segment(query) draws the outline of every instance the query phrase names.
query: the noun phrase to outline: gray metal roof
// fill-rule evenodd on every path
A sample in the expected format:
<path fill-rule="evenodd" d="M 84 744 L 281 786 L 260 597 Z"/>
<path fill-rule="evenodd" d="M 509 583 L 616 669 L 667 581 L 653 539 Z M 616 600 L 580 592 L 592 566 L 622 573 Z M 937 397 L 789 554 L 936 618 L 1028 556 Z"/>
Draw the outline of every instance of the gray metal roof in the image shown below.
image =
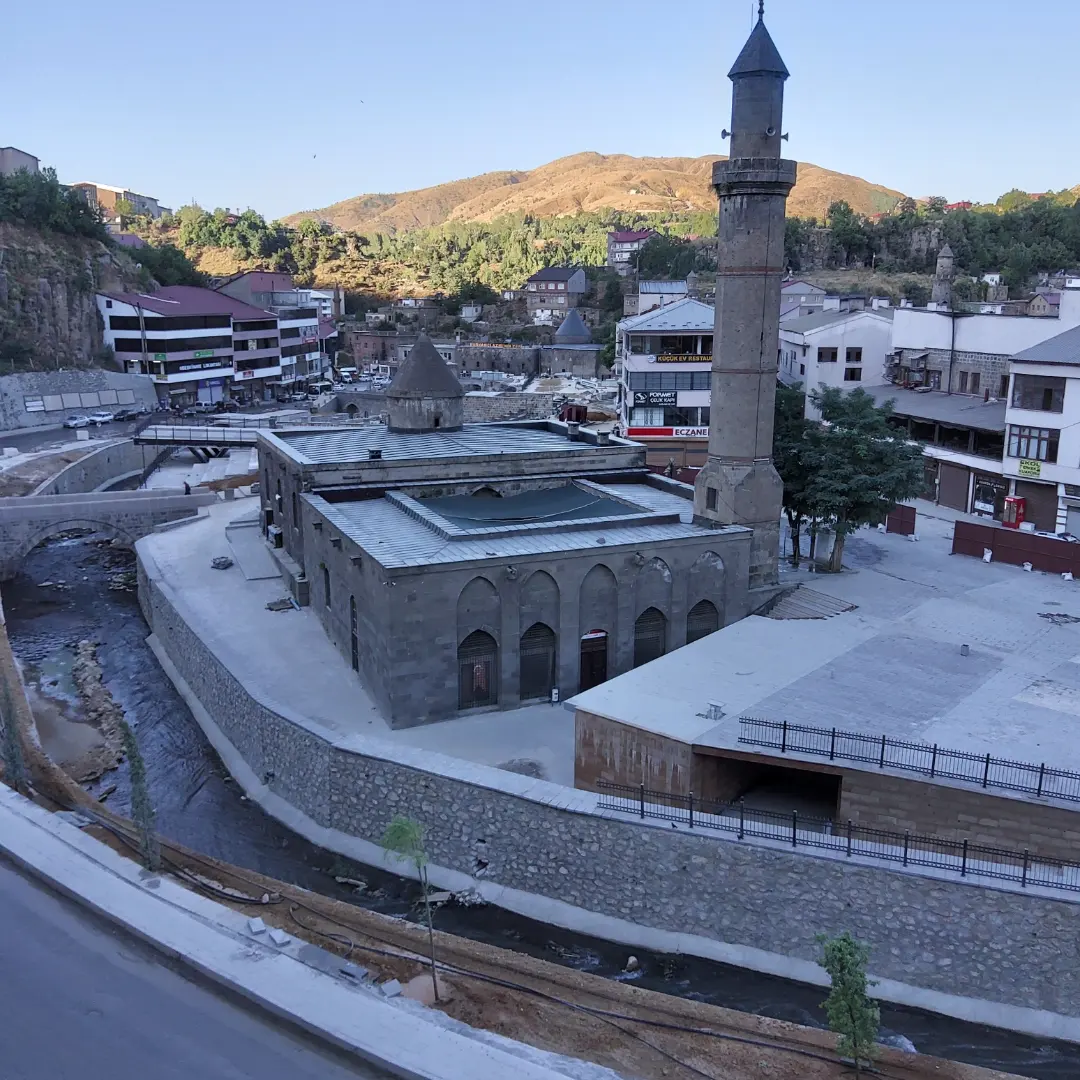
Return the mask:
<path fill-rule="evenodd" d="M 403 508 L 408 500 L 398 493 L 389 493 L 381 499 L 331 503 L 314 493 L 303 496 L 322 516 L 387 568 L 403 568 L 522 557 L 558 552 L 595 551 L 600 558 L 604 551 L 622 546 L 659 543 L 745 532 L 737 526 L 714 530 L 679 521 L 642 522 L 640 518 L 594 518 L 570 529 L 564 519 L 547 527 L 510 526 L 492 529 L 476 540 L 453 528 L 443 528 L 425 518 L 438 515 L 414 514 Z M 687 501 L 644 485 L 589 485 L 593 489 L 621 499 L 629 495 L 640 508 L 639 515 L 683 513 Z M 656 505 L 647 509 L 645 499 Z"/>
<path fill-rule="evenodd" d="M 591 342 L 591 333 L 576 308 L 571 308 L 566 317 L 558 328 L 555 334 L 555 344 L 563 343 L 570 344 L 586 344 Z"/>
<path fill-rule="evenodd" d="M 1080 326 L 1077 326 L 1030 348 L 1016 355 L 1014 359 L 1020 362 L 1070 365 L 1080 365 Z"/>
<path fill-rule="evenodd" d="M 895 415 L 987 431 L 1004 432 L 1006 403 L 1002 401 L 984 402 L 981 396 L 972 396 L 934 391 L 922 393 L 891 385 L 862 387 L 880 405 L 887 401 L 892 401 Z"/>
<path fill-rule="evenodd" d="M 639 294 L 684 294 L 688 292 L 688 286 L 684 280 L 675 281 L 657 280 L 647 280 L 639 282 L 638 289 Z"/>
<path fill-rule="evenodd" d="M 758 74 L 777 74 L 786 79 L 790 74 L 765 26 L 763 19 L 759 18 L 734 65 L 729 72 L 729 78 L 733 78 Z"/>
<path fill-rule="evenodd" d="M 401 364 L 386 393 L 387 398 L 446 398 L 463 397 L 464 391 L 454 372 L 437 351 L 430 338 L 423 334 L 410 349 L 406 358 Z"/>
<path fill-rule="evenodd" d="M 714 327 L 715 315 L 715 307 L 687 297 L 672 304 L 652 310 L 640 315 L 621 320 L 619 326 L 623 331 L 638 332 L 659 332 L 675 330 L 690 330 L 699 332 L 712 331 Z"/>
<path fill-rule="evenodd" d="M 571 441 L 564 435 L 534 424 L 468 424 L 457 432 L 395 433 L 380 425 L 350 429 L 333 429 L 323 432 L 288 432 L 279 430 L 272 433 L 304 464 L 344 464 L 368 460 L 372 449 L 381 450 L 383 459 L 390 460 L 525 454 L 586 453 L 597 449 L 591 443 Z"/>
<path fill-rule="evenodd" d="M 786 331 L 793 331 L 802 333 L 814 330 L 843 320 L 864 312 L 819 311 L 811 314 L 789 319 L 784 322 L 781 328 Z"/>

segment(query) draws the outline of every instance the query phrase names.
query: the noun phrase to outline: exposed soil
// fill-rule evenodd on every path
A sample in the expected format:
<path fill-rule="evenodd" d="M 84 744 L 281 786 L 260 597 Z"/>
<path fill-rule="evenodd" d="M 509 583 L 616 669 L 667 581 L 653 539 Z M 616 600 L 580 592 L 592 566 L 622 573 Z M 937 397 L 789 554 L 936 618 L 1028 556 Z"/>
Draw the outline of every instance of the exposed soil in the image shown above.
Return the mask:
<path fill-rule="evenodd" d="M 68 465 L 80 459 L 96 447 L 88 445 L 86 449 L 72 449 L 52 454 L 42 455 L 0 471 L 0 497 L 27 495 Z"/>

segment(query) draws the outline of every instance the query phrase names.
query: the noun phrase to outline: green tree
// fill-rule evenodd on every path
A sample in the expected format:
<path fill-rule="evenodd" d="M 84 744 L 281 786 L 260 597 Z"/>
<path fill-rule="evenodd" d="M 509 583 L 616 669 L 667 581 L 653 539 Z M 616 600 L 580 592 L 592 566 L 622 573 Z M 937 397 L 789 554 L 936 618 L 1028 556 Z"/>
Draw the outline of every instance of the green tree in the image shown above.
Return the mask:
<path fill-rule="evenodd" d="M 384 831 L 381 844 L 386 850 L 413 864 L 419 878 L 423 894 L 431 960 L 431 974 L 434 998 L 437 1003 L 440 999 L 437 972 L 437 967 L 427 871 L 428 858 L 423 845 L 423 829 L 420 823 L 406 816 L 396 815 Z"/>
<path fill-rule="evenodd" d="M 871 1066 L 874 1057 L 880 1017 L 879 1007 L 866 995 L 868 987 L 876 984 L 867 980 L 866 968 L 870 950 L 846 931 L 832 938 L 819 935 L 818 940 L 823 946 L 823 956 L 819 962 L 831 978 L 831 990 L 823 1005 L 832 1031 L 839 1035 L 838 1053 L 853 1060 L 856 1076 L 861 1076 L 863 1065 Z"/>
<path fill-rule="evenodd" d="M 121 198 L 116 200 L 114 207 L 114 212 L 121 220 L 121 222 L 136 216 L 136 209 L 133 203 L 126 199 Z"/>
<path fill-rule="evenodd" d="M 806 488 L 807 503 L 821 520 L 830 523 L 836 536 L 828 569 L 841 571 L 845 536 L 864 526 L 881 524 L 898 503 L 918 495 L 925 480 L 921 445 L 910 441 L 889 424 L 891 402 L 877 407 L 873 397 L 860 388 L 846 394 L 834 386 L 812 391 L 809 398 L 822 417 L 823 423 L 814 428 L 807 442 L 805 467 L 812 473 Z"/>
<path fill-rule="evenodd" d="M 131 806 L 132 820 L 138 834 L 142 861 L 147 870 L 157 872 L 160 867 L 160 851 L 155 827 L 156 815 L 150 795 L 145 765 L 135 734 L 125 718 L 122 722 L 122 744 L 129 767 L 131 790 Z"/>
<path fill-rule="evenodd" d="M 792 563 L 797 568 L 800 564 L 801 527 L 813 514 L 813 508 L 808 500 L 809 485 L 812 478 L 808 455 L 809 442 L 816 425 L 805 417 L 805 395 L 801 388 L 778 384 L 776 392 L 773 453 L 774 463 L 784 485 L 783 508 L 789 523 L 793 545 Z"/>

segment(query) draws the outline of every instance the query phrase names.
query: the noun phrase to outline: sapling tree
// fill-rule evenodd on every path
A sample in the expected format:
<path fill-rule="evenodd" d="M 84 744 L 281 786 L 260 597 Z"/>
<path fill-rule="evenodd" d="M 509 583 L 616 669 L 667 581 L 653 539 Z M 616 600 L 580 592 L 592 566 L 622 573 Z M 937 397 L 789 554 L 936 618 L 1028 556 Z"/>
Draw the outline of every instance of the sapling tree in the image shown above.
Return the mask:
<path fill-rule="evenodd" d="M 13 697 L 7 681 L 3 680 L 0 690 L 0 725 L 2 725 L 2 749 L 5 780 L 15 791 L 21 791 L 27 786 L 27 778 Z"/>
<path fill-rule="evenodd" d="M 423 828 L 419 822 L 406 816 L 396 815 L 384 831 L 381 845 L 388 851 L 412 863 L 417 871 L 423 895 L 431 961 L 431 974 L 434 998 L 436 1002 L 440 1001 L 437 973 L 432 911 L 430 901 L 427 868 L 428 858 L 423 846 Z"/>
<path fill-rule="evenodd" d="M 122 742 L 125 756 L 128 762 L 131 787 L 131 815 L 138 834 L 141 855 L 145 869 L 156 872 L 160 867 L 160 851 L 156 830 L 156 814 L 150 797 L 145 764 L 134 732 L 126 720 L 121 720 Z"/>
<path fill-rule="evenodd" d="M 863 1065 L 871 1065 L 874 1056 L 880 1017 L 879 1007 L 867 996 L 867 987 L 875 984 L 867 980 L 866 967 L 869 956 L 869 948 L 855 939 L 848 931 L 831 938 L 819 936 L 818 941 L 823 945 L 823 957 L 819 962 L 831 977 L 831 990 L 823 1006 L 826 1012 L 830 1029 L 839 1035 L 838 1053 L 853 1060 L 856 1076 L 861 1076 Z"/>

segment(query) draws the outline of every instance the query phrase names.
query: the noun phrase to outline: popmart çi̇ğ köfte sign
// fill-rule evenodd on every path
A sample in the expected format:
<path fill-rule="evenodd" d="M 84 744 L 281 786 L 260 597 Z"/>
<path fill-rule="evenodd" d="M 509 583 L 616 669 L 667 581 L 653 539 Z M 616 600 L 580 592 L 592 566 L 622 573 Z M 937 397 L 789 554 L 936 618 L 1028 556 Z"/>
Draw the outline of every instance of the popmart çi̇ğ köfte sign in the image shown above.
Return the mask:
<path fill-rule="evenodd" d="M 690 428 L 676 427 L 629 427 L 626 433 L 628 438 L 643 437 L 672 437 L 709 438 L 709 428 L 705 427 Z"/>

